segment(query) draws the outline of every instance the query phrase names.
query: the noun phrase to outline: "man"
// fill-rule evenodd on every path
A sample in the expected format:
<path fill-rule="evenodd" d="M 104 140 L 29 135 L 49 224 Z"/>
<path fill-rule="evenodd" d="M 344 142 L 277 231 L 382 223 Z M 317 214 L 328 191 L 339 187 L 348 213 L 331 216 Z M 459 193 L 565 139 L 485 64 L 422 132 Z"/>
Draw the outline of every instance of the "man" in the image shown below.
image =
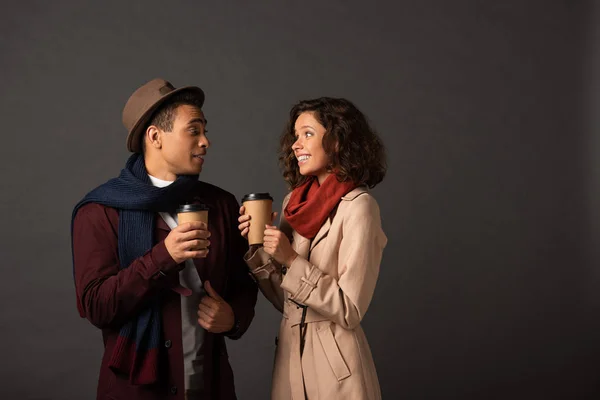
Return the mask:
<path fill-rule="evenodd" d="M 228 360 L 224 337 L 237 339 L 246 331 L 254 315 L 257 289 L 243 261 L 247 246 L 237 231 L 238 204 L 233 195 L 217 187 L 197 180 L 210 144 L 206 134 L 206 119 L 202 110 L 205 95 L 199 87 L 175 88 L 164 79 L 155 79 L 135 90 L 123 109 L 123 122 L 128 131 L 127 148 L 133 153 L 120 175 L 90 192 L 73 210 L 72 240 L 75 287 L 80 315 L 102 330 L 105 350 L 101 365 L 97 394 L 98 399 L 156 400 L 161 399 L 235 399 L 233 376 Z M 209 223 L 193 222 L 177 225 L 176 208 L 185 203 L 202 203 L 209 208 Z"/>

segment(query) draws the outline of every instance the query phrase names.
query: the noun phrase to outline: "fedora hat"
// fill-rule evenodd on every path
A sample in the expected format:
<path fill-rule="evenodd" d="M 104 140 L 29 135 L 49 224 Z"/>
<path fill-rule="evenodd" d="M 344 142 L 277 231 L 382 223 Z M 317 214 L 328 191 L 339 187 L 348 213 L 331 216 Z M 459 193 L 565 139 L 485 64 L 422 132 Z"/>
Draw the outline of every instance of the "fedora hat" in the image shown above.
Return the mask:
<path fill-rule="evenodd" d="M 176 88 L 169 82 L 163 79 L 157 78 L 148 82 L 136 90 L 130 97 L 124 107 L 122 115 L 122 121 L 128 132 L 126 143 L 129 151 L 136 153 L 141 153 L 142 149 L 141 142 L 141 138 L 154 112 L 167 100 L 177 93 L 184 91 L 191 91 L 200 99 L 200 103 L 203 104 L 205 97 L 204 92 L 199 87 L 191 86 Z"/>

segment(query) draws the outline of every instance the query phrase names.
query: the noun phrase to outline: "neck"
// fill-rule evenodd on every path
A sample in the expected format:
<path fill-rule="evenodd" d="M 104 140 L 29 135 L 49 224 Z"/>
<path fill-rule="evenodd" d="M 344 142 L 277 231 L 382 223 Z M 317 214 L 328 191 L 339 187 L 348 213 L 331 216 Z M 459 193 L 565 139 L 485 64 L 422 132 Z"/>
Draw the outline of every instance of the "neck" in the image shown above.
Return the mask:
<path fill-rule="evenodd" d="M 323 183 L 331 173 L 329 172 L 325 172 L 318 175 L 317 174 L 317 179 L 319 183 L 319 185 L 322 185 Z"/>
<path fill-rule="evenodd" d="M 144 157 L 145 166 L 148 174 L 156 178 L 166 181 L 175 181 L 177 178 L 176 174 L 172 173 L 168 168 L 164 160 L 154 157 L 150 154 L 146 153 Z"/>

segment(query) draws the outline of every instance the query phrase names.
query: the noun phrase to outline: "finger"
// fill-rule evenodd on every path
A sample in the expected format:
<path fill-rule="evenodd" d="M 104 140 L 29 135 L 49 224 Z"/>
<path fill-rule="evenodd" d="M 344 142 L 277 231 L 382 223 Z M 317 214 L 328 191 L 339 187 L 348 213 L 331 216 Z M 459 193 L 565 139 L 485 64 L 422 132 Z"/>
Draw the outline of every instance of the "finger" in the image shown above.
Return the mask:
<path fill-rule="evenodd" d="M 208 248 L 210 244 L 210 241 L 205 240 L 195 239 L 196 240 L 192 240 L 182 243 L 181 245 L 185 250 L 190 251 L 196 251 L 203 250 Z"/>
<path fill-rule="evenodd" d="M 265 230 L 264 241 L 269 242 L 276 242 L 279 240 L 279 236 L 275 233 L 271 232 L 269 235 Z"/>
<path fill-rule="evenodd" d="M 206 248 L 208 249 L 196 250 L 189 250 L 184 252 L 183 254 L 184 258 L 188 259 L 197 258 L 206 258 L 208 253 L 209 253 L 210 249 Z"/>
<path fill-rule="evenodd" d="M 205 317 L 199 315 L 198 320 L 198 322 L 205 330 L 210 331 L 211 327 L 212 329 L 212 324 L 204 318 Z"/>
<path fill-rule="evenodd" d="M 207 248 L 211 245 L 209 240 L 197 239 L 198 240 L 193 240 L 189 242 L 187 242 L 191 244 L 190 250 L 202 250 Z"/>
<path fill-rule="evenodd" d="M 246 214 L 245 213 L 245 206 L 242 205 L 239 210 L 239 214 L 242 215 Z"/>
<path fill-rule="evenodd" d="M 242 236 L 245 237 L 246 237 L 249 231 L 249 228 L 245 228 L 241 233 Z"/>
<path fill-rule="evenodd" d="M 223 300 L 222 298 L 216 291 L 212 286 L 210 283 L 210 281 L 206 281 L 204 287 L 208 294 L 214 299 L 218 301 L 222 301 Z"/>
<path fill-rule="evenodd" d="M 194 238 L 201 239 L 207 239 L 211 237 L 211 232 L 206 229 L 197 229 L 197 230 L 190 231 L 193 232 Z"/>
<path fill-rule="evenodd" d="M 187 231 L 178 235 L 177 241 L 183 242 L 196 239 L 207 239 L 211 237 L 211 235 L 210 231 L 206 230 L 195 230 Z"/>
<path fill-rule="evenodd" d="M 239 222 L 245 222 L 250 220 L 251 218 L 251 216 L 249 215 L 241 215 L 238 219 Z"/>
<path fill-rule="evenodd" d="M 272 236 L 276 235 L 279 231 L 275 229 L 270 228 L 266 228 L 268 229 L 265 229 L 264 234 L 266 236 Z"/>
<path fill-rule="evenodd" d="M 220 303 L 209 295 L 207 295 L 202 298 L 201 304 L 205 307 L 215 310 L 217 313 L 220 309 Z"/>
<path fill-rule="evenodd" d="M 208 228 L 206 223 L 202 221 L 192 221 L 179 225 L 175 228 L 181 232 L 186 232 L 194 230 L 207 230 Z"/>
<path fill-rule="evenodd" d="M 200 312 L 207 316 L 207 317 L 214 318 L 218 311 L 210 307 L 204 303 L 200 303 L 198 307 L 198 313 L 200 316 Z M 204 318 L 207 319 L 208 321 L 208 318 Z"/>
<path fill-rule="evenodd" d="M 204 229 L 193 231 L 196 232 L 196 237 L 200 239 L 207 239 L 211 237 L 211 232 L 207 230 Z"/>
<path fill-rule="evenodd" d="M 273 255 L 274 253 L 274 249 L 272 247 L 268 246 L 264 246 L 263 248 L 264 252 L 270 255 Z"/>
<path fill-rule="evenodd" d="M 265 225 L 265 234 L 268 230 L 270 235 L 271 234 L 272 235 L 278 233 L 276 232 L 281 232 L 277 227 L 270 225 Z"/>
<path fill-rule="evenodd" d="M 194 251 L 194 255 L 193 258 L 206 258 L 211 249 L 207 248 L 206 249 L 198 250 Z"/>
<path fill-rule="evenodd" d="M 243 222 L 238 225 L 238 228 L 240 231 L 244 229 L 249 228 L 250 224 L 250 223 L 248 220 L 247 222 Z"/>
<path fill-rule="evenodd" d="M 271 254 L 275 253 L 277 251 L 278 247 L 276 244 L 269 244 L 268 247 L 268 252 Z"/>

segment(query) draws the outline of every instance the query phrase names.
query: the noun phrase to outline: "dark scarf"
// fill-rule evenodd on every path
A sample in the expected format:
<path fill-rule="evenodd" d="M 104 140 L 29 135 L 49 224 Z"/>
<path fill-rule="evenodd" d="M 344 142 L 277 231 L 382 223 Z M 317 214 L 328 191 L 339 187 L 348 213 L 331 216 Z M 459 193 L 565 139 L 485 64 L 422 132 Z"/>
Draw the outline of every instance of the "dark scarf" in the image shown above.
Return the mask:
<path fill-rule="evenodd" d="M 181 176 L 172 184 L 164 188 L 153 187 L 146 170 L 143 156 L 135 153 L 129 159 L 118 177 L 112 179 L 88 193 L 75 207 L 72 214 L 71 229 L 71 238 L 73 234 L 73 222 L 78 209 L 88 203 L 96 203 L 117 209 L 119 213 L 118 244 L 119 262 L 122 269 L 127 268 L 137 258 L 144 254 L 153 247 L 154 221 L 157 212 L 173 212 L 179 204 L 183 203 L 198 181 L 198 176 Z M 128 375 L 132 384 L 150 384 L 157 381 L 160 337 L 162 331 L 159 300 L 155 299 L 135 317 L 122 326 L 108 366 L 114 370 Z M 79 301 L 78 308 L 81 317 L 86 317 Z"/>
<path fill-rule="evenodd" d="M 293 190 L 288 203 L 284 211 L 285 217 L 292 228 L 302 236 L 309 239 L 314 238 L 329 215 L 341 200 L 341 197 L 345 195 L 357 186 L 351 182 L 339 182 L 334 174 L 330 174 L 325 180 L 321 186 L 315 177 L 310 178 L 300 186 Z"/>

